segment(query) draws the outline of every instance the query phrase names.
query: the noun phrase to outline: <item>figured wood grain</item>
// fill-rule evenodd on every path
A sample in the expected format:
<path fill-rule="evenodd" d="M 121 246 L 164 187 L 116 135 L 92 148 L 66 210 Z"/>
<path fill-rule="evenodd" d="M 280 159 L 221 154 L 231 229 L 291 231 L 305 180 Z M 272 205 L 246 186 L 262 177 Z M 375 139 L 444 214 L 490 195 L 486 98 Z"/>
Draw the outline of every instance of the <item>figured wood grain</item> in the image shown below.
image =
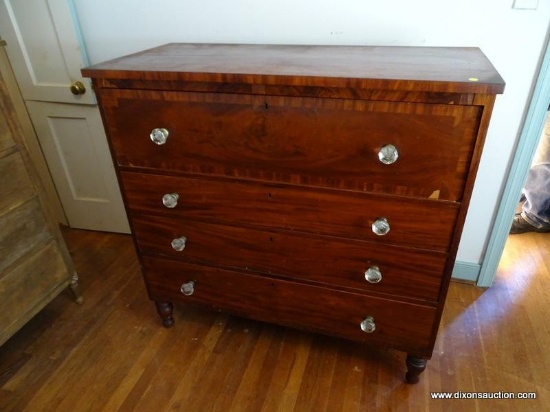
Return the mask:
<path fill-rule="evenodd" d="M 269 275 L 317 283 L 335 287 L 378 294 L 395 295 L 403 299 L 417 299 L 436 302 L 439 296 L 443 271 L 447 257 L 446 253 L 440 253 L 329 237 L 309 236 L 281 231 L 269 231 L 233 226 L 225 226 L 207 223 L 156 217 L 145 215 L 132 216 L 133 228 L 140 253 L 165 256 L 213 266 L 258 272 Z M 378 267 L 382 273 L 382 282 L 370 283 L 365 280 L 365 271 L 372 266 Z M 185 250 L 177 251 L 171 247 L 172 240 L 182 236 L 186 237 Z"/>
<path fill-rule="evenodd" d="M 277 96 L 290 96 L 324 98 L 355 99 L 374 101 L 416 102 L 421 103 L 471 105 L 475 94 L 471 93 L 450 93 L 422 91 L 385 90 L 369 89 L 361 89 L 334 87 L 291 86 L 279 85 L 260 85 L 237 83 L 182 82 L 180 81 L 128 79 L 94 79 L 94 84 L 99 88 L 109 89 L 164 90 L 210 93 L 253 94 Z"/>
<path fill-rule="evenodd" d="M 386 47 L 250 45 L 179 44 L 175 43 L 95 65 L 82 71 L 84 76 L 118 79 L 171 80 L 198 82 L 240 83 L 362 88 L 418 91 L 484 93 L 501 93 L 504 88 L 503 80 L 480 50 L 475 48 L 425 47 Z"/>
<path fill-rule="evenodd" d="M 82 70 L 93 79 L 130 218 L 147 288 L 165 327 L 174 327 L 173 305 L 188 302 L 248 317 L 355 339 L 363 310 L 371 308 L 381 326 L 370 341 L 407 351 L 407 382 L 416 383 L 432 353 L 495 93 L 503 92 L 504 82 L 478 48 L 306 47 L 299 46 L 179 45 L 160 47 Z M 357 288 L 344 277 L 333 276 L 329 260 L 353 272 L 362 252 L 357 245 L 368 243 L 370 251 L 390 252 L 385 260 L 398 255 L 421 275 L 408 275 L 406 263 L 395 264 L 398 281 L 383 291 Z M 174 402 L 211 409 L 226 402 L 235 382 L 225 379 L 220 392 L 202 403 L 180 396 Z M 179 255 L 158 245 L 185 234 L 173 231 L 187 225 L 191 230 L 187 252 Z M 395 165 L 381 165 L 377 158 L 381 145 L 395 144 L 400 155 Z M 337 393 L 342 389 L 321 378 L 317 390 L 305 389 L 306 399 L 317 398 L 317 391 Z M 166 128 L 170 134 L 167 143 L 156 146 L 146 138 L 153 128 Z M 371 230 L 374 221 L 387 218 L 391 231 L 379 237 Z M 319 401 L 313 409 L 340 408 L 345 403 Z M 162 200 L 167 193 L 177 197 L 177 205 L 163 207 Z M 203 386 L 192 385 L 201 399 L 208 393 L 209 381 Z M 303 398 L 293 396 L 287 404 L 303 408 Z M 347 261 L 327 251 L 330 246 L 347 256 Z M 248 357 L 252 349 L 237 345 L 242 356 Z M 241 377 L 244 371 L 235 368 L 228 376 Z M 150 389 L 161 394 L 165 388 L 154 383 Z M 280 235 L 285 247 L 270 245 Z M 146 396 L 145 409 L 154 406 L 151 396 Z M 422 257 L 428 257 L 428 268 L 423 272 Z M 409 285 L 419 279 L 417 290 Z M 192 280 L 198 289 L 191 293 Z"/>
<path fill-rule="evenodd" d="M 130 211 L 176 218 L 179 216 L 183 218 L 242 225 L 246 224 L 365 240 L 387 244 L 394 244 L 446 252 L 448 248 L 459 205 L 451 202 L 376 195 L 315 190 L 308 190 L 298 187 L 290 186 L 244 183 L 237 181 L 205 180 L 128 172 L 121 172 L 120 176 L 126 201 Z M 372 222 L 381 217 L 386 217 L 392 227 L 386 236 L 375 235 L 372 231 Z M 168 193 L 177 193 L 181 195 L 175 208 L 169 209 L 162 206 L 162 197 Z"/>
<path fill-rule="evenodd" d="M 468 175 L 464 189 L 463 199 L 456 223 L 456 229 L 452 237 L 449 253 L 451 257 L 447 262 L 445 273 L 449 274 L 453 273 L 456 257 L 460 243 L 465 221 L 468 213 L 471 198 L 474 188 L 475 181 L 481 158 L 492 112 L 496 98 L 497 97 L 493 95 L 475 95 L 474 104 L 484 107 L 477 135 L 475 148 L 473 152 Z M 446 275 L 443 280 L 440 298 L 445 301 L 449 285 L 451 281 L 451 275 Z M 438 308 L 437 318 L 440 319 L 443 315 L 443 304 Z M 431 338 L 435 341 L 436 335 Z"/>
<path fill-rule="evenodd" d="M 474 144 L 481 111 L 479 107 L 471 106 L 376 102 L 358 100 L 298 98 L 267 96 L 192 93 L 150 92 L 130 90 L 105 90 L 101 96 L 115 156 L 120 166 L 242 177 L 369 192 L 389 193 L 427 198 L 438 191 L 440 199 L 460 201 Z M 393 165 L 382 164 L 379 159 L 379 150 L 389 143 L 397 148 L 399 157 Z M 157 146 L 148 138 L 152 129 L 161 127 L 170 132 L 166 145 Z M 155 116 L 135 116 L 153 111 Z"/>
<path fill-rule="evenodd" d="M 230 271 L 168 260 L 164 260 L 143 256 L 141 260 L 144 267 L 145 277 L 150 297 L 156 301 L 175 300 L 201 305 L 215 310 L 221 309 L 240 316 L 299 328 L 368 343 L 377 343 L 429 357 L 432 349 L 428 346 L 433 325 L 434 307 L 407 303 L 308 285 L 260 276 L 245 274 L 239 274 Z M 360 323 L 368 316 L 373 316 L 377 329 L 372 333 L 366 333 L 361 330 Z M 193 295 L 183 297 L 180 290 L 182 283 L 195 281 L 195 289 Z M 227 298 L 229 292 L 232 298 Z"/>

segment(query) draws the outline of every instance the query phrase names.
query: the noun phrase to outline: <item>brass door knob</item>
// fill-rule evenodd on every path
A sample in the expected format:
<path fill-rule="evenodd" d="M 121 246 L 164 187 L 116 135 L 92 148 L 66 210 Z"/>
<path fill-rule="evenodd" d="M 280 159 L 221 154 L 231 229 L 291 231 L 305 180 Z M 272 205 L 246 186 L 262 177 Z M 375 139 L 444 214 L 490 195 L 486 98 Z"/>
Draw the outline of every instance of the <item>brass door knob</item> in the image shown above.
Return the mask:
<path fill-rule="evenodd" d="M 83 95 L 86 91 L 85 85 L 81 82 L 80 81 L 76 81 L 71 84 L 70 89 L 71 93 L 75 95 Z"/>

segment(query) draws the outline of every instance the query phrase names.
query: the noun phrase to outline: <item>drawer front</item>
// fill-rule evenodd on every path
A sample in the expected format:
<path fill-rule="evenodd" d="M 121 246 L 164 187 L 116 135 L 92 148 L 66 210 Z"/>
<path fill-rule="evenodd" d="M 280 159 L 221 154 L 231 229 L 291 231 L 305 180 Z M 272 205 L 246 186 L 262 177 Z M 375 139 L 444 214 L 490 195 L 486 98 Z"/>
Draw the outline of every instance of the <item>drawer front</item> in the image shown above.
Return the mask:
<path fill-rule="evenodd" d="M 200 262 L 208 265 L 259 272 L 361 291 L 388 294 L 437 302 L 447 254 L 438 252 L 423 252 L 413 249 L 381 245 L 359 241 L 350 241 L 329 237 L 302 236 L 286 232 L 272 232 L 246 228 L 139 215 L 132 217 L 134 234 L 141 252 Z M 185 241 L 183 250 L 176 242 L 172 248 L 172 241 L 183 237 Z"/>
<path fill-rule="evenodd" d="M 7 213 L 0 216 L 0 226 L 2 229 L 0 232 L 0 272 L 26 254 L 31 253 L 36 250 L 43 244 L 52 237 L 44 217 L 38 197 L 35 197 Z"/>
<path fill-rule="evenodd" d="M 0 184 L 0 214 L 6 213 L 35 196 L 35 189 L 27 171 L 23 158 L 19 152 L 15 152 L 8 156 L 0 159 L 0 175 L 2 178 L 2 184 Z"/>
<path fill-rule="evenodd" d="M 206 174 L 233 176 L 289 183 L 428 198 L 433 197 L 454 201 L 460 200 L 477 133 L 481 109 L 475 106 L 382 102 L 356 100 L 150 91 L 104 90 L 102 96 L 109 133 L 118 165 L 129 167 L 137 167 Z M 397 147 L 398 157 L 394 164 L 383 164 L 378 157 L 381 148 L 389 144 Z M 156 128 L 166 129 L 169 133 L 166 143 L 158 146 L 150 140 L 150 132 Z"/>
<path fill-rule="evenodd" d="M 22 325 L 22 321 L 27 321 L 30 314 L 35 313 L 50 301 L 55 292 L 68 285 L 72 274 L 67 273 L 67 268 L 56 242 L 52 240 L 34 253 L 30 253 L 12 270 L 0 274 L 0 291 L 2 298 L 0 302 L 0 342 L 4 342 L 8 336 L 12 335 Z"/>
<path fill-rule="evenodd" d="M 10 128 L 9 128 L 6 116 L 2 115 L 0 118 L 0 152 L 9 148 L 13 147 L 15 144 L 14 140 L 13 140 Z"/>
<path fill-rule="evenodd" d="M 214 221 L 239 225 L 244 224 L 322 234 L 442 251 L 448 251 L 458 212 L 458 204 L 446 202 L 323 190 L 310 190 L 289 186 L 285 187 L 227 181 L 207 180 L 123 172 L 119 174 L 130 212 L 142 212 L 192 220 Z M 376 235 L 372 229 L 373 223 L 385 217 L 391 230 L 385 235 Z M 173 208 L 165 208 L 162 201 L 164 194 L 178 193 L 177 205 Z"/>
<path fill-rule="evenodd" d="M 431 334 L 434 327 L 436 311 L 434 307 L 411 304 L 282 280 L 206 267 L 179 262 L 143 257 L 145 278 L 151 298 L 158 301 L 175 299 L 185 302 L 200 304 L 218 310 L 222 310 L 241 316 L 268 322 L 305 329 L 358 341 L 382 343 L 399 349 L 421 354 L 430 354 Z M 373 318 L 375 326 L 374 332 L 370 333 L 363 332 L 360 325 L 369 316 Z M 194 281 L 193 293 L 187 297 L 180 291 L 182 284 Z"/>

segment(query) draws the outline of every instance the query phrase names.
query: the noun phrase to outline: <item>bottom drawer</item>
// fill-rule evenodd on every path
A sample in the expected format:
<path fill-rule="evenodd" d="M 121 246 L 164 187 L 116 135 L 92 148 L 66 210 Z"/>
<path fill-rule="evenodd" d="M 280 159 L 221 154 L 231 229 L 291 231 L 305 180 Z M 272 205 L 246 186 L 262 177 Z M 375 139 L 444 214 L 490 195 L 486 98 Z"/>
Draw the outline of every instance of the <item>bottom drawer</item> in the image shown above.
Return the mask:
<path fill-rule="evenodd" d="M 430 357 L 432 349 L 432 333 L 436 316 L 436 307 L 406 303 L 272 278 L 253 275 L 168 260 L 142 256 L 144 275 L 150 298 L 158 301 L 175 300 L 197 304 L 245 317 L 282 325 L 300 328 L 357 341 L 379 343 L 422 356 Z M 369 317 L 373 319 L 375 330 L 371 332 L 364 332 L 361 327 L 363 321 Z M 182 284 L 194 281 L 193 294 L 185 295 L 180 291 Z M 369 328 L 368 322 L 363 326 Z"/>
<path fill-rule="evenodd" d="M 68 271 L 57 243 L 53 240 L 45 244 L 35 246 L 36 251 L 23 256 L 18 264 L 10 267 L 0 274 L 0 325 L 0 345 L 4 342 L 52 299 L 62 289 L 69 285 L 71 275 Z"/>

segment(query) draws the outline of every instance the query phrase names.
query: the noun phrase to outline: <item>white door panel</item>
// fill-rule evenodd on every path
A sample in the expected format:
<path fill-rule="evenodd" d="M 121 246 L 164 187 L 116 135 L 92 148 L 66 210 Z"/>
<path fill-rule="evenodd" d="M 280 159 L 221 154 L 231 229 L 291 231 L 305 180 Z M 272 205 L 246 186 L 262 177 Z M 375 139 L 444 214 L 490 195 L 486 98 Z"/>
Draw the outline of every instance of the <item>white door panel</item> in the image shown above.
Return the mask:
<path fill-rule="evenodd" d="M 67 216 L 70 226 L 86 229 L 129 233 L 129 228 L 107 143 L 99 113 L 96 107 L 82 106 L 29 101 L 27 105 L 29 113 L 37 132 L 41 145 Z"/>
<path fill-rule="evenodd" d="M 91 91 L 89 79 L 83 79 L 79 71 L 86 63 L 85 55 L 74 13 L 71 0 L 0 0 L 0 34 L 8 43 L 6 48 L 16 75 L 24 99 L 30 100 L 60 102 L 82 104 L 96 104 L 95 97 Z M 76 81 L 82 82 L 88 90 L 83 94 L 74 96 L 69 87 Z"/>

